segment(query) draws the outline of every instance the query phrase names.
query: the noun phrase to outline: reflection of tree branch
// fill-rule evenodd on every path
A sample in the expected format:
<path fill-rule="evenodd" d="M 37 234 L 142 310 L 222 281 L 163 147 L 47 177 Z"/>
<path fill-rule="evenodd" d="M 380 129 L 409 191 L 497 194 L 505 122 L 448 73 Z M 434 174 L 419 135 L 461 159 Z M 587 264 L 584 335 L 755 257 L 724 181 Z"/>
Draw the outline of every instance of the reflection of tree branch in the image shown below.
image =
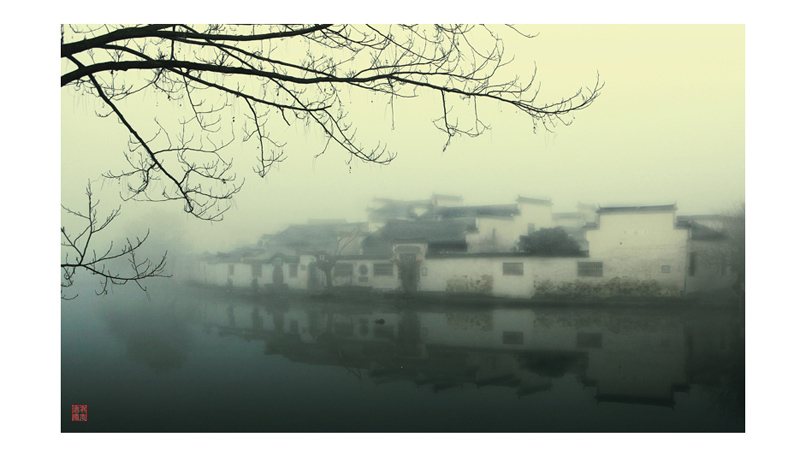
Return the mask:
<path fill-rule="evenodd" d="M 139 260 L 136 255 L 137 251 L 147 240 L 150 231 L 142 238 L 137 237 L 134 241 L 127 239 L 120 249 L 114 253 L 114 245 L 112 241 L 106 250 L 100 254 L 93 248 L 96 242 L 95 235 L 105 229 L 120 213 L 120 207 L 113 210 L 101 222 L 97 212 L 98 201 L 93 201 L 93 194 L 89 183 L 86 190 L 88 201 L 88 211 L 84 213 L 72 210 L 62 205 L 62 209 L 69 214 L 84 220 L 87 226 L 77 235 L 68 233 L 66 227 L 61 227 L 62 246 L 63 250 L 61 266 L 62 274 L 62 299 L 69 300 L 76 298 L 77 294 L 70 297 L 65 294 L 65 290 L 73 285 L 77 271 L 83 270 L 100 277 L 101 289 L 95 293 L 101 295 L 106 294 L 111 286 L 134 282 L 143 292 L 148 289 L 140 282 L 146 279 L 156 277 L 171 277 L 164 273 L 167 252 L 156 263 L 149 259 Z M 129 271 L 121 272 L 112 266 L 120 260 L 127 260 Z"/>

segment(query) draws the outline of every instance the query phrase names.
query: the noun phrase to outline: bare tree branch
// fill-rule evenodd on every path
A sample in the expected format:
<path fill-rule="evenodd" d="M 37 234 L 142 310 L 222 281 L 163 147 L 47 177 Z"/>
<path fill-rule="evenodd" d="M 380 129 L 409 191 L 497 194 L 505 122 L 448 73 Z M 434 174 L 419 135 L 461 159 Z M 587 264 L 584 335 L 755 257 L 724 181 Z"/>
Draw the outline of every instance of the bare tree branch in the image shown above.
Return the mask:
<path fill-rule="evenodd" d="M 86 190 L 89 209 L 85 212 L 75 211 L 62 205 L 65 212 L 82 220 L 86 225 L 77 235 L 68 233 L 66 226 L 61 227 L 62 260 L 61 264 L 62 278 L 61 287 L 63 300 L 70 300 L 76 298 L 77 294 L 70 296 L 65 292 L 74 284 L 76 272 L 83 270 L 100 278 L 100 289 L 94 292 L 98 295 L 106 295 L 113 285 L 121 285 L 131 282 L 135 283 L 142 291 L 148 291 L 141 281 L 156 277 L 171 277 L 165 273 L 167 252 L 157 261 L 136 258 L 137 252 L 148 239 L 149 231 L 141 238 L 137 237 L 133 240 L 128 238 L 119 249 L 115 251 L 113 242 L 109 243 L 108 247 L 100 253 L 94 248 L 97 242 L 96 236 L 120 215 L 120 208 L 113 209 L 104 219 L 98 216 L 97 208 L 99 201 L 94 200 L 90 183 Z"/>
<path fill-rule="evenodd" d="M 514 59 L 506 58 L 502 35 L 495 27 L 463 25 L 211 25 L 201 27 L 181 24 L 98 27 L 74 26 L 62 27 L 61 55 L 64 66 L 60 84 L 97 98 L 104 106 L 99 115 L 116 117 L 132 136 L 125 157 L 131 169 L 104 175 L 126 183 L 123 198 L 144 201 L 181 201 L 186 212 L 203 220 L 220 221 L 245 181 L 237 181 L 231 144 L 237 140 L 255 150 L 255 173 L 264 178 L 272 167 L 286 159 L 285 142 L 272 137 L 297 122 L 321 131 L 323 140 L 320 151 L 309 154 L 316 158 L 337 147 L 354 159 L 377 164 L 389 164 L 397 155 L 379 140 L 365 141 L 356 135 L 357 125 L 350 118 L 342 91 L 384 94 L 393 112 L 396 99 L 413 99 L 425 88 L 441 95 L 443 112 L 432 123 L 446 135 L 445 150 L 455 136 L 478 137 L 491 127 L 478 117 L 478 102 L 493 102 L 522 111 L 532 119 L 534 127 L 551 131 L 556 124 L 570 124 L 575 113 L 589 106 L 598 97 L 603 86 L 599 78 L 593 85 L 552 101 L 541 101 L 534 67 L 529 81 L 502 77 L 504 68 Z M 161 119 L 152 131 L 116 103 L 146 89 L 157 91 L 158 98 L 174 104 L 182 117 L 168 121 Z M 501 27 L 517 37 L 534 38 L 509 25 Z M 466 112 L 453 102 L 467 100 Z M 243 115 L 235 113 L 240 102 Z"/>

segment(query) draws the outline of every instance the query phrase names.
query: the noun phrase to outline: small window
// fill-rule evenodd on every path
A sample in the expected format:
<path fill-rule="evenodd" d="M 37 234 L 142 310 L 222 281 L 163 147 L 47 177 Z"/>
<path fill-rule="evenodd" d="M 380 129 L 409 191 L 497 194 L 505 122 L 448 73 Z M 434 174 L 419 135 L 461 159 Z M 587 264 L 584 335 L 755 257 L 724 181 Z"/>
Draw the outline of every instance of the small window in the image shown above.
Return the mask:
<path fill-rule="evenodd" d="M 291 277 L 296 278 L 298 274 L 298 264 L 289 264 L 289 277 Z"/>
<path fill-rule="evenodd" d="M 524 342 L 524 337 L 523 332 L 513 331 L 503 331 L 503 344 L 512 345 L 522 345 Z"/>
<path fill-rule="evenodd" d="M 393 276 L 393 263 L 375 263 L 373 266 L 373 276 Z"/>
<path fill-rule="evenodd" d="M 689 255 L 688 275 L 690 276 L 694 276 L 696 271 L 697 263 L 697 253 L 692 251 Z"/>
<path fill-rule="evenodd" d="M 334 267 L 334 276 L 340 277 L 349 276 L 353 275 L 353 263 L 336 263 Z"/>
<path fill-rule="evenodd" d="M 577 333 L 577 348 L 589 348 L 602 349 L 602 333 Z"/>
<path fill-rule="evenodd" d="M 228 274 L 229 276 L 233 276 L 234 274 L 234 264 L 229 264 L 228 267 Z"/>
<path fill-rule="evenodd" d="M 578 262 L 578 277 L 603 277 L 603 262 Z"/>
<path fill-rule="evenodd" d="M 252 277 L 262 277 L 263 268 L 263 264 L 253 264 L 251 265 Z"/>
<path fill-rule="evenodd" d="M 515 262 L 511 263 L 503 263 L 503 275 L 518 275 L 520 276 L 524 274 L 523 263 L 521 262 Z"/>
<path fill-rule="evenodd" d="M 668 265 L 662 265 L 661 268 L 661 272 L 664 273 L 670 273 L 670 266 Z"/>
<path fill-rule="evenodd" d="M 368 274 L 368 267 L 365 265 L 363 264 L 359 266 L 359 273 L 360 275 L 365 276 Z"/>

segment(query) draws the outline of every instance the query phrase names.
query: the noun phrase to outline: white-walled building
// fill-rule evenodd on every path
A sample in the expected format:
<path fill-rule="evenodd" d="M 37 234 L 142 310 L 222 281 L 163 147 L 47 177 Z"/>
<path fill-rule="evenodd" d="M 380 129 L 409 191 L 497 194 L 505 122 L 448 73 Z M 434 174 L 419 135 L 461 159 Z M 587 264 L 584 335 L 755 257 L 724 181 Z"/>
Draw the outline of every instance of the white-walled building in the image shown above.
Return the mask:
<path fill-rule="evenodd" d="M 676 295 L 684 291 L 688 253 L 689 230 L 676 223 L 677 206 L 674 204 L 657 206 L 603 207 L 597 210 L 598 218 L 596 225 L 587 228 L 586 237 L 590 247 L 591 266 L 585 266 L 579 272 L 579 277 L 600 277 L 644 281 L 655 281 Z"/>
<path fill-rule="evenodd" d="M 193 279 L 206 284 L 258 290 L 276 286 L 300 290 L 320 290 L 326 286 L 326 275 L 314 264 L 334 256 L 336 261 L 331 273 L 333 287 L 362 287 L 384 291 L 473 293 L 505 298 L 560 297 L 564 298 L 630 296 L 685 296 L 707 291 L 729 289 L 734 278 L 719 258 L 726 236 L 718 230 L 712 215 L 677 219 L 677 205 L 637 206 L 607 206 L 596 209 L 596 222 L 589 224 L 580 204 L 576 213 L 552 213 L 552 203 L 548 200 L 519 197 L 516 205 L 464 206 L 431 206 L 422 215 L 409 211 L 411 219 L 386 219 L 378 231 L 371 231 L 366 223 L 329 223 L 294 225 L 275 235 L 262 237 L 258 248 L 243 249 L 209 258 L 196 269 Z M 570 256 L 546 257 L 514 251 L 520 236 L 555 226 L 561 227 L 580 243 L 581 251 Z"/>

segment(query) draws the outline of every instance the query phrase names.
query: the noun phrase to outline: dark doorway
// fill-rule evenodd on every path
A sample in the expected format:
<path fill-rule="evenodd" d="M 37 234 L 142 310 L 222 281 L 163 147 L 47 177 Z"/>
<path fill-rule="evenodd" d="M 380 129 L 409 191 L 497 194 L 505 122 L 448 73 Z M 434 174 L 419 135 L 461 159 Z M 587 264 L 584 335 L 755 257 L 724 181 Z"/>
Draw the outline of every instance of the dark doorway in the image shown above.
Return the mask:
<path fill-rule="evenodd" d="M 284 275 L 281 264 L 276 264 L 274 265 L 273 274 L 273 284 L 276 285 L 282 285 L 284 282 Z"/>

